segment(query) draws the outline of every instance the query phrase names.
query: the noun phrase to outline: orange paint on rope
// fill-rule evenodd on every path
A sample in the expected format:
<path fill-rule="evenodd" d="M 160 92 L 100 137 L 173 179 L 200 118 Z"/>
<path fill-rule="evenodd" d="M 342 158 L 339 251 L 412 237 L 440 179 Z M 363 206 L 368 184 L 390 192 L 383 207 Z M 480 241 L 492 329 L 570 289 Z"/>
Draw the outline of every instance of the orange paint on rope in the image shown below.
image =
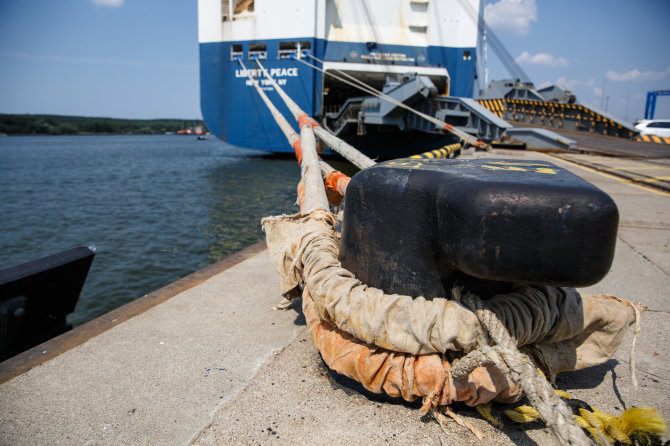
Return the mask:
<path fill-rule="evenodd" d="M 300 166 L 302 163 L 302 152 L 300 140 L 298 138 L 292 145 L 296 158 Z"/>
<path fill-rule="evenodd" d="M 305 186 L 304 179 L 301 178 L 301 179 L 298 184 L 297 189 L 297 199 L 296 201 L 302 212 L 305 200 Z"/>
<path fill-rule="evenodd" d="M 327 196 L 330 203 L 336 206 L 341 204 L 341 202 L 345 194 L 346 188 L 351 178 L 339 171 L 334 171 L 327 176 L 324 181 Z"/>
<path fill-rule="evenodd" d="M 298 116 L 298 121 L 299 127 L 301 130 L 303 126 L 307 124 L 311 125 L 312 127 L 316 127 L 320 126 L 315 120 L 306 114 L 301 114 L 303 115 Z"/>

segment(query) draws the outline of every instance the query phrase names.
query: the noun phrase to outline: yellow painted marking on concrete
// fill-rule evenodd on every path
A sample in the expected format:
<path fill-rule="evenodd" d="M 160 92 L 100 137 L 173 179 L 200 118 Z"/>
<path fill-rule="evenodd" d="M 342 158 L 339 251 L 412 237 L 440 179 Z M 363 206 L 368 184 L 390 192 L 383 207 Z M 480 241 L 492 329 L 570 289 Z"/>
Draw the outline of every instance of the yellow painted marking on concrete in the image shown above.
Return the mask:
<path fill-rule="evenodd" d="M 663 142 L 666 144 L 670 144 L 670 137 L 662 137 Z"/>
<path fill-rule="evenodd" d="M 647 135 L 641 135 L 642 140 L 646 142 L 651 142 L 649 136 Z"/>
<path fill-rule="evenodd" d="M 641 168 L 645 166 L 644 164 L 638 163 L 631 163 L 621 162 L 617 164 L 616 162 L 612 161 L 610 163 L 615 165 L 606 169 L 608 170 L 614 170 L 628 168 Z"/>
<path fill-rule="evenodd" d="M 642 190 L 647 192 L 651 192 L 666 197 L 670 197 L 670 193 L 665 192 L 660 190 L 637 183 L 627 179 L 623 178 L 585 166 L 579 164 L 570 160 L 556 157 L 548 153 L 546 155 L 557 160 L 569 163 L 581 169 L 616 181 Z"/>
<path fill-rule="evenodd" d="M 657 143 L 661 143 L 661 139 L 657 136 L 655 135 L 651 135 L 651 137 L 653 141 L 653 142 Z"/>
<path fill-rule="evenodd" d="M 670 176 L 666 176 L 664 177 L 657 177 L 644 179 L 642 178 L 636 178 L 633 180 L 649 183 L 659 181 L 666 181 L 670 180 Z"/>
<path fill-rule="evenodd" d="M 637 166 L 632 166 L 620 165 L 622 166 L 608 168 L 604 170 L 615 171 L 630 168 L 638 170 L 642 170 L 647 171 L 651 170 L 670 171 L 670 167 L 658 166 L 651 166 L 647 165 L 647 166 L 643 165 Z"/>

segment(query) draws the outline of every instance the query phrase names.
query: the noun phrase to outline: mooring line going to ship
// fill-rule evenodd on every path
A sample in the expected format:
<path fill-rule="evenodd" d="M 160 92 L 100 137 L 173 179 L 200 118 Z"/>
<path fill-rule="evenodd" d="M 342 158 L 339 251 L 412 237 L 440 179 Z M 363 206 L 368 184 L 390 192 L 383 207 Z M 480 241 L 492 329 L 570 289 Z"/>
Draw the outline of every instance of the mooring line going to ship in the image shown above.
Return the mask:
<path fill-rule="evenodd" d="M 300 164 L 302 163 L 302 154 L 300 146 L 300 137 L 293 129 L 289 123 L 269 99 L 263 90 L 259 87 L 258 83 L 250 74 L 240 57 L 237 57 L 237 61 L 239 62 L 247 76 L 272 115 L 278 125 L 284 134 L 295 153 L 297 159 Z"/>
<path fill-rule="evenodd" d="M 486 144 L 465 132 L 456 128 L 449 124 L 434 117 L 418 111 L 376 89 L 348 74 L 338 69 L 333 70 L 351 80 L 350 81 L 303 60 L 291 55 L 292 59 L 345 83 L 381 99 L 388 101 L 395 105 L 413 113 L 425 119 L 439 127 L 453 134 L 469 145 L 480 147 L 486 147 Z M 306 55 L 323 65 L 325 62 L 318 58 L 309 52 L 305 52 Z"/>
<path fill-rule="evenodd" d="M 270 75 L 260 62 L 257 57 L 254 57 L 255 62 L 258 64 L 262 72 L 275 89 L 291 112 L 301 128 L 308 124 L 312 127 L 313 133 L 326 143 L 330 147 L 359 168 L 362 169 L 375 165 L 377 163 L 347 143 L 325 130 L 299 107 L 284 91 Z"/>
<path fill-rule="evenodd" d="M 599 430 L 606 433 L 598 419 L 596 424 L 577 425 L 565 403 L 553 392 L 550 385 L 537 370 L 528 356 L 521 353 L 516 346 L 516 337 L 512 337 L 509 330 L 487 304 L 474 295 L 466 295 L 461 297 L 459 292 L 452 297 L 457 301 L 461 301 L 470 309 L 495 345 L 485 342 L 467 355 L 451 369 L 451 376 L 458 380 L 474 372 L 475 368 L 492 364 L 506 377 L 524 389 L 529 400 L 536 407 L 532 411 L 534 417 L 541 416 L 554 433 L 561 444 L 582 445 L 590 443 L 581 428 L 588 429 L 594 436 L 594 440 L 598 441 L 594 434 L 599 435 Z M 301 173 L 304 197 L 301 201 L 301 213 L 294 217 L 286 216 L 264 219 L 263 224 L 266 233 L 274 223 L 290 222 L 297 217 L 308 225 L 326 223 L 326 227 L 333 228 L 334 217 L 329 211 L 324 184 L 317 172 L 319 168 L 319 158 L 317 153 L 311 119 L 303 113 L 294 113 L 301 127 L 299 147 L 302 151 Z M 295 258 L 291 262 L 291 268 L 295 267 L 301 270 L 298 282 L 304 281 L 303 300 L 303 308 L 314 339 L 327 364 L 333 367 L 333 357 L 328 355 L 329 349 L 324 350 L 323 342 L 329 345 L 335 356 L 340 357 L 330 339 L 333 336 L 339 336 L 341 328 L 337 322 L 334 333 L 326 320 L 314 313 L 313 305 L 323 298 L 314 277 L 309 280 L 310 271 L 318 276 L 318 267 L 312 263 L 315 253 L 309 254 L 312 248 L 332 254 L 337 258 L 337 249 L 330 250 L 318 234 L 322 231 L 317 229 L 316 232 L 301 238 L 306 245 L 294 252 L 301 257 L 306 256 L 311 260 Z M 295 143 L 296 133 L 279 113 L 259 87 L 258 83 L 247 73 L 247 75 L 270 109 L 277 122 L 283 122 L 284 132 L 291 145 L 299 146 Z M 450 404 L 446 402 L 439 403 L 438 395 L 444 393 L 444 388 L 435 395 L 436 389 L 431 389 L 428 394 L 418 393 L 424 397 L 424 410 L 430 410 L 444 430 L 444 416 L 438 409 L 438 404 Z M 367 355 L 367 347 L 360 342 L 372 342 L 364 336 L 359 337 L 353 332 L 354 339 L 344 339 L 345 349 L 356 348 L 362 351 L 353 356 Z M 395 358 L 410 361 L 413 369 L 413 361 L 420 361 L 425 356 L 392 352 L 403 352 L 415 350 L 411 348 L 389 351 Z M 460 418 L 446 407 L 445 412 L 458 422 Z M 661 420 L 657 431 L 665 431 L 665 423 Z M 385 354 L 382 350 L 375 350 L 374 355 Z M 340 278 L 347 280 L 351 278 L 349 273 Z M 293 102 L 295 112 L 302 112 Z M 439 359 L 438 368 L 442 368 L 443 360 Z M 328 171 L 323 162 L 321 170 Z M 358 375 L 359 370 L 355 375 L 365 379 L 365 375 Z M 406 389 L 402 388 L 410 392 L 413 384 Z M 281 249 L 272 255 L 280 255 Z M 409 393 L 409 401 L 414 397 Z M 263 72 L 268 76 L 267 72 L 263 67 Z M 370 292 L 375 290 L 366 287 Z M 401 396 L 406 397 L 404 390 Z M 438 155 L 434 153 L 426 157 Z M 394 296 L 404 298 L 410 296 Z M 345 375 L 352 376 L 350 372 Z M 297 276 L 290 280 L 295 280 Z"/>
<path fill-rule="evenodd" d="M 514 381 L 519 382 L 544 418 L 562 443 L 566 444 L 583 445 L 588 444 L 588 440 L 570 417 L 568 410 L 554 394 L 546 381 L 539 380 L 530 360 L 519 352 L 510 339 L 504 346 L 501 339 L 493 338 L 500 343 L 501 349 L 496 352 L 506 364 L 500 369 L 508 371 Z M 257 61 L 263 72 L 283 98 L 299 123 L 301 128 L 300 141 L 302 152 L 301 174 L 305 185 L 305 197 L 301 211 L 303 215 L 308 215 L 314 212 L 329 211 L 328 203 L 324 186 L 319 174 L 318 179 L 314 173 L 318 168 L 318 159 L 312 127 L 311 118 L 307 117 L 300 109 L 269 75 L 262 65 Z M 473 368 L 459 367 L 466 376 L 482 363 L 467 361 Z M 473 311 L 479 305 L 478 317 L 483 306 L 477 297 L 470 304 Z M 503 336 L 500 331 L 489 328 L 491 335 L 495 331 L 498 336 Z M 261 91 L 256 80 L 251 80 L 257 91 Z M 489 313 L 489 320 L 500 321 Z M 503 329 L 506 335 L 509 340 L 509 334 Z M 424 405 L 431 406 L 427 401 Z M 467 356 L 472 359 L 472 354 Z M 244 67 L 243 62 L 239 61 Z"/>
<path fill-rule="evenodd" d="M 257 80 L 253 79 L 242 60 L 238 56 L 237 60 L 242 67 L 261 98 L 269 110 L 275 121 L 284 134 L 289 144 L 293 149 L 299 164 L 302 169 L 303 161 L 303 156 L 301 139 L 302 135 L 298 135 L 280 111 L 274 105 L 260 87 Z M 327 190 L 340 196 L 339 201 L 343 196 L 350 178 L 332 167 L 323 161 L 319 160 L 318 163 L 326 185 Z M 338 199 L 333 197 L 329 197 L 329 201 L 333 202 L 333 204 L 339 204 Z"/>

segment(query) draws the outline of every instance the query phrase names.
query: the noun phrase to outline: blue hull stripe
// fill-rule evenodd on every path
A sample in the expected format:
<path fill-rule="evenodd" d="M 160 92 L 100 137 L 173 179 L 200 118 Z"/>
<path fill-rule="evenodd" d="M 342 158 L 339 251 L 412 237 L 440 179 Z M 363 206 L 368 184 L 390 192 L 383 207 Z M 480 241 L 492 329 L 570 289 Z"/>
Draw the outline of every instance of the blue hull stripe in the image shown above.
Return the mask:
<path fill-rule="evenodd" d="M 232 44 L 242 45 L 245 64 L 250 70 L 258 66 L 248 58 L 249 42 L 239 42 L 200 43 L 200 66 L 201 108 L 204 120 L 212 133 L 228 143 L 243 147 L 275 152 L 293 152 L 265 106 L 249 82 L 239 63 L 231 60 Z M 366 43 L 327 42 L 321 39 L 297 38 L 292 41 L 309 41 L 315 55 L 324 60 L 363 63 L 392 58 L 405 64 L 446 67 L 451 77 L 450 95 L 471 97 L 474 83 L 475 52 L 473 48 L 419 47 L 383 45 L 370 51 Z M 267 59 L 262 61 L 264 66 L 275 73 L 275 78 L 298 105 L 313 116 L 317 117 L 321 107 L 321 91 L 322 77 L 321 73 L 291 59 L 278 59 L 278 45 L 281 40 L 267 40 Z M 292 124 L 293 119 L 277 93 L 264 86 L 269 97 Z M 470 59 L 464 57 L 466 50 L 471 55 Z"/>

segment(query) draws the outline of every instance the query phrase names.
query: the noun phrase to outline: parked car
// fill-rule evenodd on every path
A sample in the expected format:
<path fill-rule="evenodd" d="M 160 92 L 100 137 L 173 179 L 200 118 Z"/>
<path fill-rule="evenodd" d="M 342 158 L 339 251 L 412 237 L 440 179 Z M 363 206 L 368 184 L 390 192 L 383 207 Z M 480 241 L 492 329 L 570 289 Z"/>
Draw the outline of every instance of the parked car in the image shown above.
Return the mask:
<path fill-rule="evenodd" d="M 643 135 L 654 135 L 662 137 L 670 137 L 670 120 L 642 120 L 635 124 L 635 128 Z"/>

